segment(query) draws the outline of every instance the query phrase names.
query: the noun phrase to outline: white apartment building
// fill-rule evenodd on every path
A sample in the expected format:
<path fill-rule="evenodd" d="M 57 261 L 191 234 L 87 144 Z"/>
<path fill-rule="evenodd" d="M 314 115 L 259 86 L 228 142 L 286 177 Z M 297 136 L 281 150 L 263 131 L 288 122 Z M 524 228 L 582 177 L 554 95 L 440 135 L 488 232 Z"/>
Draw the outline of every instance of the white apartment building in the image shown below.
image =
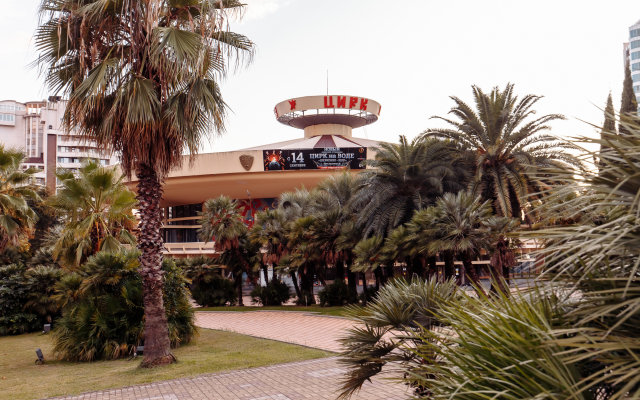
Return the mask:
<path fill-rule="evenodd" d="M 630 66 L 634 92 L 639 105 L 638 111 L 640 112 L 640 20 L 629 28 L 629 35 L 628 52 L 625 53 L 628 54 Z M 626 45 L 624 49 L 628 49 Z"/>
<path fill-rule="evenodd" d="M 48 100 L 28 102 L 23 103 L 11 100 L 0 101 L 0 143 L 7 148 L 18 149 L 25 153 L 24 169 L 32 167 L 38 170 L 35 176 L 36 184 L 47 187 L 50 192 L 54 192 L 56 187 L 56 180 L 55 173 L 57 168 L 63 168 L 75 171 L 88 159 L 94 159 L 105 165 L 113 165 L 117 163 L 116 157 L 98 149 L 95 143 L 81 139 L 78 135 L 65 131 L 62 126 L 62 120 L 67 102 L 56 96 L 51 96 Z"/>

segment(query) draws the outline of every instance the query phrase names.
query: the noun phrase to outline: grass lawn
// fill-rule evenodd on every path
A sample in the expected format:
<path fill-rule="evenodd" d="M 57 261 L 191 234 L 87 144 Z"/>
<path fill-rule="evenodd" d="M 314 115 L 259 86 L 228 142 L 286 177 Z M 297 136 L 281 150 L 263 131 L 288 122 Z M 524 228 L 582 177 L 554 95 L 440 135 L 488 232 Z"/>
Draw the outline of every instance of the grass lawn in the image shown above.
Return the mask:
<path fill-rule="evenodd" d="M 193 343 L 174 350 L 178 363 L 165 367 L 154 369 L 145 369 L 137 368 L 141 359 L 129 361 L 125 360 L 103 361 L 88 363 L 72 363 L 53 360 L 51 335 L 29 334 L 16 336 L 0 337 L 0 399 L 39 399 L 45 397 L 76 394 L 84 392 L 132 385 L 220 371 L 246 368 L 325 357 L 332 354 L 324 351 L 227 332 L 204 329 L 200 329 L 200 334 Z M 44 365 L 34 365 L 36 357 L 35 350 L 41 348 L 47 361 Z"/>
<path fill-rule="evenodd" d="M 322 307 L 317 305 L 307 306 L 289 306 L 286 305 L 282 306 L 268 306 L 264 307 L 244 306 L 245 307 L 231 306 L 209 307 L 196 308 L 195 311 L 240 311 L 245 312 L 270 310 L 283 311 L 298 311 L 319 313 L 323 315 L 338 316 L 346 316 L 346 311 L 347 307 L 336 306 L 334 307 Z"/>

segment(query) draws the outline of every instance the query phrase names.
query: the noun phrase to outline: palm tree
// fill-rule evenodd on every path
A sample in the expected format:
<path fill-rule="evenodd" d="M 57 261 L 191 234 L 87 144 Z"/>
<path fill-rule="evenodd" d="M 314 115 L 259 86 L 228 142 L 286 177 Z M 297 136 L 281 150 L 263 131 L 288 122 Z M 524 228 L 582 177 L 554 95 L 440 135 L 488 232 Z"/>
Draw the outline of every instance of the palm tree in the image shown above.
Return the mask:
<path fill-rule="evenodd" d="M 64 119 L 67 130 L 75 129 L 81 134 L 96 141 L 98 145 L 115 150 L 121 154 L 121 170 L 129 176 L 134 171 L 138 179 L 137 188 L 138 208 L 140 217 L 138 243 L 144 290 L 145 318 L 145 348 L 143 366 L 153 366 L 172 362 L 176 359 L 170 352 L 167 322 L 162 299 L 162 218 L 160 206 L 163 179 L 171 169 L 181 164 L 185 149 L 193 156 L 210 131 L 223 132 L 227 106 L 220 93 L 219 80 L 227 74 L 230 62 L 236 65 L 250 59 L 255 45 L 245 36 L 228 31 L 227 15 L 242 11 L 243 4 L 236 0 L 211 1 L 207 0 L 43 0 L 40 10 L 43 22 L 35 34 L 36 47 L 40 53 L 38 61 L 45 71 L 46 81 L 53 92 L 62 92 L 69 97 Z"/>
<path fill-rule="evenodd" d="M 57 194 L 49 198 L 48 203 L 63 217 L 64 225 L 60 234 L 53 246 L 53 257 L 62 265 L 72 268 L 77 268 L 90 256 L 100 251 L 116 252 L 122 249 L 122 244 L 135 245 L 135 238 L 132 233 L 135 226 L 134 208 L 136 204 L 135 194 L 124 185 L 122 176 L 118 176 L 115 169 L 103 167 L 92 161 L 79 168 L 77 176 L 69 171 L 61 170 L 56 174 L 61 184 Z"/>
<path fill-rule="evenodd" d="M 243 306 L 242 283 L 243 272 L 250 273 L 250 257 L 245 250 L 248 243 L 248 228 L 244 221 L 237 201 L 222 195 L 217 198 L 205 201 L 200 221 L 201 227 L 198 232 L 201 239 L 206 242 L 211 240 L 215 241 L 215 248 L 222 253 L 223 263 L 229 267 L 233 274 L 236 285 L 239 306 Z"/>
<path fill-rule="evenodd" d="M 454 260 L 462 261 L 463 267 L 460 272 L 459 284 L 466 274 L 479 294 L 484 297 L 485 293 L 481 286 L 476 269 L 472 262 L 484 251 L 492 254 L 492 289 L 499 288 L 506 293 L 507 288 L 503 286 L 504 271 L 513 266 L 514 257 L 509 247 L 509 243 L 505 236 L 505 232 L 514 231 L 519 225 L 518 221 L 512 218 L 493 216 L 490 201 L 482 201 L 479 196 L 467 191 L 462 191 L 456 194 L 447 193 L 437 200 L 435 205 L 416 213 L 408 225 L 409 234 L 408 241 L 413 244 L 414 251 L 430 255 L 441 254 L 445 261 L 445 278 L 449 279 L 455 275 Z"/>
<path fill-rule="evenodd" d="M 284 253 L 285 249 L 284 227 L 285 223 L 282 213 L 276 209 L 267 209 L 256 213 L 255 221 L 249 232 L 249 239 L 261 249 L 261 264 L 266 283 L 268 283 L 268 266 L 270 263 L 273 267 L 274 278 L 276 273 L 275 267 Z"/>
<path fill-rule="evenodd" d="M 584 155 L 584 160 L 592 160 L 598 153 L 604 160 L 604 169 L 597 171 L 556 170 L 553 177 L 558 184 L 553 189 L 543 211 L 549 221 L 566 220 L 566 214 L 581 216 L 570 222 L 557 224 L 525 234 L 546 239 L 544 274 L 534 287 L 510 296 L 502 293 L 488 299 L 462 294 L 434 302 L 437 309 L 432 311 L 426 306 L 418 306 L 435 324 L 420 323 L 416 328 L 404 322 L 414 301 L 429 298 L 428 294 L 408 295 L 409 290 L 392 291 L 361 311 L 365 326 L 352 329 L 344 342 L 347 346 L 342 359 L 350 368 L 343 382 L 343 397 L 348 397 L 370 377 L 380 372 L 387 361 L 395 361 L 397 375 L 415 390 L 416 398 L 435 399 L 476 399 L 494 398 L 523 399 L 557 398 L 568 399 L 640 399 L 640 287 L 640 175 L 640 126 L 629 130 L 627 136 L 606 131 L 601 138 L 583 139 L 594 148 L 607 143 L 607 151 L 592 151 Z"/>
<path fill-rule="evenodd" d="M 355 293 L 357 284 L 355 275 L 350 268 L 354 258 L 353 251 L 353 245 L 346 246 L 351 228 L 356 215 L 350 205 L 356 198 L 359 182 L 358 176 L 348 172 L 344 172 L 329 177 L 321 182 L 312 193 L 311 200 L 311 212 L 314 218 L 313 235 L 316 247 L 319 247 L 325 263 L 334 265 L 336 270 L 336 280 L 344 280 L 345 266 L 347 270 L 348 287 Z"/>
<path fill-rule="evenodd" d="M 279 196 L 277 209 L 281 214 L 284 221 L 283 230 L 283 235 L 285 246 L 285 257 L 280 257 L 280 264 L 279 268 L 288 272 L 293 282 L 298 298 L 298 302 L 302 304 L 308 304 L 316 299 L 312 296 L 313 285 L 313 279 L 306 279 L 309 275 L 313 276 L 312 265 L 308 265 L 309 255 L 306 251 L 307 247 L 297 246 L 302 243 L 305 232 L 304 224 L 308 224 L 311 220 L 308 218 L 310 211 L 310 192 L 303 187 L 292 192 L 284 192 Z M 300 275 L 302 285 L 298 285 L 298 275 Z M 304 221 L 297 221 L 304 217 Z M 308 274 L 304 275 L 306 270 Z"/>
<path fill-rule="evenodd" d="M 521 213 L 528 194 L 539 192 L 548 185 L 535 173 L 544 168 L 561 168 L 580 166 L 580 161 L 565 150 L 577 148 L 551 135 L 540 133 L 550 129 L 549 122 L 564 119 L 563 115 L 551 114 L 531 119 L 535 112 L 532 108 L 542 97 L 534 95 L 526 95 L 520 100 L 515 96 L 512 84 L 508 84 L 502 92 L 496 87 L 488 95 L 476 86 L 472 86 L 475 105 L 475 110 L 456 96 L 450 98 L 457 104 L 450 111 L 458 120 L 434 116 L 452 125 L 452 128 L 438 128 L 426 130 L 422 135 L 423 139 L 434 138 L 451 140 L 463 149 L 472 150 L 476 153 L 474 186 L 483 198 L 491 201 L 496 214 L 522 219 Z"/>
<path fill-rule="evenodd" d="M 379 289 L 380 285 L 380 281 L 382 277 L 381 273 L 381 269 L 383 266 L 383 257 L 382 253 L 383 249 L 383 239 L 379 236 L 373 236 L 361 240 L 357 243 L 353 250 L 355 258 L 354 263 L 351 267 L 352 271 L 362 273 L 363 294 L 364 304 L 366 304 L 368 300 L 368 290 L 366 280 L 366 272 L 370 270 L 373 272 L 376 278 L 376 289 Z"/>
<path fill-rule="evenodd" d="M 0 144 L 0 254 L 9 244 L 16 245 L 20 239 L 25 238 L 31 228 L 37 220 L 37 216 L 26 200 L 32 199 L 39 202 L 40 198 L 34 190 L 28 185 L 35 171 L 31 169 L 23 170 L 19 167 L 24 157 L 23 153 L 9 149 Z"/>
<path fill-rule="evenodd" d="M 456 192 L 466 185 L 466 170 L 462 159 L 452 159 L 451 155 L 455 149 L 450 143 L 434 140 L 423 141 L 415 140 L 409 142 L 404 136 L 400 136 L 400 144 L 381 143 L 375 159 L 371 164 L 375 170 L 364 172 L 360 189 L 352 207 L 358 211 L 357 224 L 363 228 L 363 237 L 374 235 L 385 237 L 396 227 L 409 221 L 415 211 L 433 203 L 438 196 L 446 192 Z"/>
<path fill-rule="evenodd" d="M 441 324 L 437 315 L 440 308 L 459 296 L 458 288 L 453 280 L 441 282 L 416 278 L 410 280 L 396 279 L 381 288 L 376 297 L 364 307 L 350 309 L 350 316 L 360 323 L 349 329 L 341 341 L 345 350 L 341 354 L 340 363 L 349 369 L 341 380 L 342 388 L 338 399 L 348 399 L 361 388 L 364 383 L 370 380 L 373 376 L 394 370 L 383 371 L 383 367 L 389 363 L 407 372 L 404 379 L 411 379 L 411 371 L 420 360 L 413 355 L 415 344 L 421 342 L 410 334 L 425 329 L 430 329 Z"/>

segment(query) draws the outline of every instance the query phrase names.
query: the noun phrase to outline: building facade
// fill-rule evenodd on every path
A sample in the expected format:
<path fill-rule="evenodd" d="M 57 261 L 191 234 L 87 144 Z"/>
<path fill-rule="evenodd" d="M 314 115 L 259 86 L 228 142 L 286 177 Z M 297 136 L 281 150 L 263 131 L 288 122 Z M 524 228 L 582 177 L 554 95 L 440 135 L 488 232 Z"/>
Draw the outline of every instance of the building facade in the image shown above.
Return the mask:
<path fill-rule="evenodd" d="M 640 20 L 629 28 L 629 40 L 628 45 L 625 43 L 625 54 L 627 54 L 630 67 L 633 84 L 633 89 L 636 96 L 636 99 L 639 105 L 638 111 L 640 111 Z"/>
<path fill-rule="evenodd" d="M 199 154 L 190 161 L 186 155 L 181 167 L 174 170 L 165 178 L 162 205 L 164 212 L 163 238 L 165 255 L 180 256 L 211 254 L 215 252 L 213 242 L 205 243 L 198 238 L 199 216 L 204 201 L 224 194 L 238 201 L 247 224 L 252 226 L 256 212 L 276 206 L 281 193 L 301 188 L 312 189 L 322 180 L 334 174 L 344 172 L 359 173 L 367 169 L 366 160 L 374 159 L 379 141 L 354 137 L 351 130 L 376 122 L 380 113 L 381 106 L 373 100 L 354 96 L 333 95 L 329 96 L 309 96 L 290 99 L 277 104 L 273 112 L 279 123 L 305 131 L 303 137 L 281 142 L 250 147 L 236 151 Z M 127 184 L 134 190 L 137 182 L 135 178 Z"/>
<path fill-rule="evenodd" d="M 68 132 L 63 129 L 62 120 L 67 102 L 56 96 L 51 96 L 47 100 L 27 102 L 23 103 L 11 100 L 0 101 L 0 143 L 6 147 L 21 150 L 25 154 L 24 169 L 33 168 L 37 170 L 35 174 L 35 183 L 41 186 L 45 186 L 50 192 L 54 192 L 56 187 L 56 178 L 55 173 L 57 168 L 63 168 L 75 171 L 88 159 L 96 160 L 103 165 L 113 165 L 117 163 L 117 158 L 113 155 L 99 149 L 93 142 L 84 140 L 72 132 Z"/>

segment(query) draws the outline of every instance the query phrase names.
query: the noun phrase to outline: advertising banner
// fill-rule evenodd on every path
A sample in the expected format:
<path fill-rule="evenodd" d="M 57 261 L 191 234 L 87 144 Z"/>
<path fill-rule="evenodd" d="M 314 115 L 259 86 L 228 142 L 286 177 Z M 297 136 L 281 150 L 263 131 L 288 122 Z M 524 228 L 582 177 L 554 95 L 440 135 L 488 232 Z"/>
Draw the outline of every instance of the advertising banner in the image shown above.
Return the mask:
<path fill-rule="evenodd" d="M 287 170 L 337 169 L 366 169 L 365 162 L 367 155 L 366 147 L 342 148 L 330 147 L 328 148 L 273 150 L 263 150 L 264 167 L 264 171 Z"/>

